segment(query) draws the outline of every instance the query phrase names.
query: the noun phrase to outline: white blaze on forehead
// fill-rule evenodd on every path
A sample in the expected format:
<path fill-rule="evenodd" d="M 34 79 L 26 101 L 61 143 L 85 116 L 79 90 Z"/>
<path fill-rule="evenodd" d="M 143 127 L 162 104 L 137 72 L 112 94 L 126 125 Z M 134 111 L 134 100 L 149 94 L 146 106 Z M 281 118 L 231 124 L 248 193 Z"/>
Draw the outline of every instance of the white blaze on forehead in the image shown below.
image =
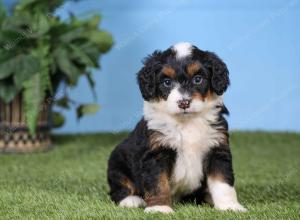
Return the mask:
<path fill-rule="evenodd" d="M 177 60 L 178 59 L 183 58 L 188 56 L 191 55 L 192 51 L 192 44 L 191 44 L 187 42 L 181 42 L 176 44 L 172 47 L 173 49 L 176 53 Z"/>

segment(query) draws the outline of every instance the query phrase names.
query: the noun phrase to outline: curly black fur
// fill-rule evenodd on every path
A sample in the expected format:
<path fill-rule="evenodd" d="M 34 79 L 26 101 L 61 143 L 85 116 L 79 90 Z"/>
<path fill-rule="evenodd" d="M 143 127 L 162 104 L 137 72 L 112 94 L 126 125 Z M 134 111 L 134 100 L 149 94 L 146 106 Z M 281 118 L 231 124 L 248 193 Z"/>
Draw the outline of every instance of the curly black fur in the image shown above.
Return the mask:
<path fill-rule="evenodd" d="M 208 74 L 207 77 L 210 82 L 210 86 L 217 95 L 222 95 L 227 89 L 230 84 L 229 76 L 229 72 L 225 63 L 215 54 L 211 52 L 207 51 L 203 51 L 194 46 L 193 51 L 192 57 L 185 60 L 180 63 L 176 61 L 176 56 L 170 48 L 163 52 L 158 50 L 155 51 L 150 55 L 143 60 L 144 67 L 138 72 L 137 77 L 140 90 L 143 97 L 146 101 L 148 101 L 154 98 L 161 97 L 166 98 L 166 95 L 162 93 L 159 89 L 159 82 L 160 72 L 163 64 L 169 64 L 173 66 L 175 65 L 178 69 L 183 69 L 186 63 L 190 62 L 192 60 L 197 60 L 201 62 L 205 67 L 202 71 L 207 71 Z"/>

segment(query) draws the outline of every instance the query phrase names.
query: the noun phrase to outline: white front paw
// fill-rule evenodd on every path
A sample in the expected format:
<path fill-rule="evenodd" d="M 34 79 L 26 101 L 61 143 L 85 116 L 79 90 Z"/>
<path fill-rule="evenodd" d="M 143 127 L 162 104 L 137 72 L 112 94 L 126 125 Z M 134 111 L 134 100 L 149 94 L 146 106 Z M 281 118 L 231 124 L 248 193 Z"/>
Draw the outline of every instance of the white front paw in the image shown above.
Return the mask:
<path fill-rule="evenodd" d="M 223 203 L 225 204 L 221 204 L 214 206 L 218 209 L 223 210 L 231 210 L 233 211 L 244 212 L 248 210 L 241 205 L 242 204 L 236 203 Z"/>
<path fill-rule="evenodd" d="M 121 207 L 132 208 L 145 207 L 146 205 L 145 201 L 141 198 L 137 196 L 131 195 L 132 196 L 128 196 L 121 201 L 120 200 L 119 206 Z"/>
<path fill-rule="evenodd" d="M 145 208 L 145 212 L 148 213 L 158 212 L 166 214 L 169 214 L 174 212 L 172 208 L 168 206 L 164 205 L 156 205 L 158 206 L 153 206 Z"/>

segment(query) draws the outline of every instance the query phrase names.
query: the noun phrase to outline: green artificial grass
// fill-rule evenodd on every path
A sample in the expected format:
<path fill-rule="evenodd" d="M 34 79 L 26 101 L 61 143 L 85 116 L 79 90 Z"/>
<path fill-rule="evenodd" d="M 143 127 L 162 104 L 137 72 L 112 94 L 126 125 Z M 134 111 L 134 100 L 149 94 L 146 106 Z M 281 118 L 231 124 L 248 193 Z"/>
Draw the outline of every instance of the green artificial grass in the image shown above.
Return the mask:
<path fill-rule="evenodd" d="M 166 216 L 162 214 L 145 214 L 142 209 L 132 209 L 120 208 L 110 201 L 107 195 L 108 187 L 106 179 L 107 159 L 112 149 L 127 134 L 102 134 L 54 136 L 55 147 L 51 152 L 22 155 L 0 155 L 0 219 L 181 219 L 300 219 L 300 135 L 291 133 L 233 132 L 231 136 L 231 146 L 234 160 L 234 166 L 236 177 L 236 187 L 240 202 L 247 207 L 249 211 L 245 213 L 226 212 L 213 209 L 207 205 L 199 206 L 192 204 L 174 204 L 175 214 Z"/>

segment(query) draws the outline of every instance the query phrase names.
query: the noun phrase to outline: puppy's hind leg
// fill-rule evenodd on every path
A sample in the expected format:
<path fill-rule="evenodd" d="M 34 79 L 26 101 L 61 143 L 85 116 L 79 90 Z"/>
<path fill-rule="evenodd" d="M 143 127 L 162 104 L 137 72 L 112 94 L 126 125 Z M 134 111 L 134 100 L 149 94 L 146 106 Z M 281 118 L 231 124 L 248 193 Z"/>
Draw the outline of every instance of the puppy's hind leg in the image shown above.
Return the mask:
<path fill-rule="evenodd" d="M 136 190 L 134 185 L 130 179 L 124 175 L 119 172 L 115 171 L 111 172 L 109 172 L 108 177 L 109 184 L 111 189 L 109 194 L 110 194 L 111 199 L 121 207 L 134 208 L 143 207 L 147 206 L 144 200 L 140 197 L 136 195 Z"/>

